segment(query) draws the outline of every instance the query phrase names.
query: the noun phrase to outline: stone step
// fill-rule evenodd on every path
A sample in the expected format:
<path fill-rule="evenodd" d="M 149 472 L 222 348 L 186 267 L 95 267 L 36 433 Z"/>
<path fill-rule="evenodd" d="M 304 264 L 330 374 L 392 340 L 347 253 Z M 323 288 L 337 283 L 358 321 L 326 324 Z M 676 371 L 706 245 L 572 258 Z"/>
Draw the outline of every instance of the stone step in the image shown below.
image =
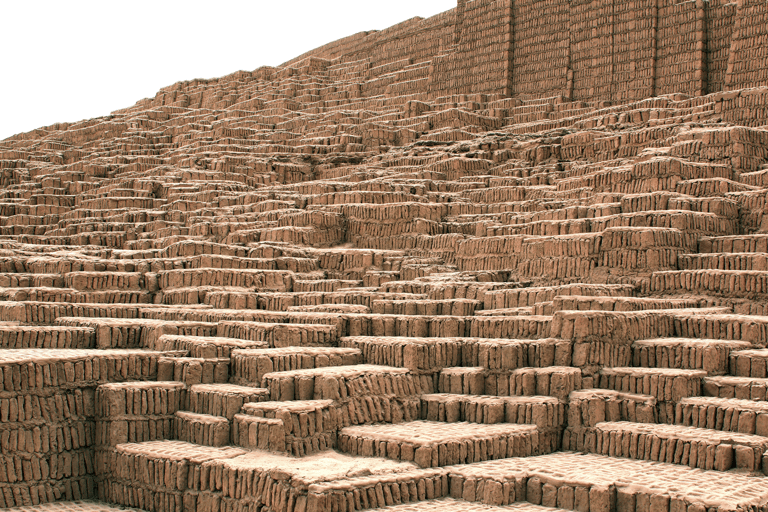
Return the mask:
<path fill-rule="evenodd" d="M 230 357 L 232 351 L 236 349 L 246 349 L 267 348 L 268 344 L 262 341 L 252 341 L 234 338 L 196 336 L 171 335 L 162 335 L 157 339 L 156 346 L 158 350 L 188 350 L 191 357 L 209 359 Z"/>
<path fill-rule="evenodd" d="M 187 357 L 162 357 L 158 359 L 158 381 L 171 381 L 182 382 L 190 386 L 197 384 L 228 383 L 229 379 L 229 374 L 230 358 L 214 358 L 210 359 Z"/>
<path fill-rule="evenodd" d="M 481 367 L 465 367 L 445 368 L 440 372 L 438 380 L 438 393 L 477 395 L 518 396 L 552 396 L 561 400 L 566 401 L 570 392 L 582 388 L 582 373 L 580 369 L 566 366 L 552 366 L 543 368 L 521 368 L 514 370 L 502 371 L 494 371 Z"/>
<path fill-rule="evenodd" d="M 542 433 L 533 425 L 450 423 L 416 421 L 394 425 L 356 426 L 340 429 L 338 436 L 338 446 L 340 451 L 354 455 L 384 457 L 396 460 L 414 462 L 421 467 L 439 467 L 457 464 L 464 464 L 500 458 L 523 457 L 551 452 L 557 448 L 558 437 L 554 432 Z"/>
<path fill-rule="evenodd" d="M 676 405 L 675 424 L 694 427 L 742 433 L 768 437 L 768 403 L 742 399 L 709 397 L 691 397 L 682 400 Z"/>
<path fill-rule="evenodd" d="M 732 376 L 745 377 L 764 378 L 768 377 L 768 349 L 749 349 L 730 352 L 730 373 Z"/>
<path fill-rule="evenodd" d="M 269 389 L 241 386 L 221 383 L 219 384 L 202 384 L 192 385 L 187 392 L 186 409 L 194 413 L 225 417 L 230 421 L 240 412 L 243 405 L 252 402 L 261 402 L 269 400 Z"/>
<path fill-rule="evenodd" d="M 87 327 L 39 326 L 5 325 L 0 325 L 0 349 L 27 349 L 31 348 L 62 349 L 88 349 L 95 348 L 95 329 Z"/>
<path fill-rule="evenodd" d="M 710 470 L 726 471 L 734 467 L 751 471 L 761 471 L 763 455 L 768 449 L 768 438 L 760 436 L 684 426 L 625 422 L 603 422 L 589 428 L 564 434 L 563 441 L 563 448 L 583 450 L 587 452 L 626 458 L 657 461 L 685 465 L 695 468 Z"/>
<path fill-rule="evenodd" d="M 232 364 L 231 377 L 232 382 L 245 385 L 260 385 L 265 374 L 276 372 L 317 368 L 356 365 L 362 363 L 361 350 L 352 348 L 318 347 L 282 347 L 284 348 L 236 350 L 232 352 L 231 357 Z"/>
<path fill-rule="evenodd" d="M 676 402 L 684 398 L 701 395 L 702 379 L 708 375 L 702 370 L 687 370 L 667 368 L 650 368 L 616 367 L 601 369 L 599 375 L 599 388 L 613 390 L 628 393 L 634 393 L 653 396 L 660 402 Z"/>
<path fill-rule="evenodd" d="M 250 403 L 243 405 L 242 414 L 236 415 L 233 424 L 233 433 L 232 438 L 235 445 L 251 449 L 259 449 L 287 453 L 293 456 L 302 457 L 333 448 L 336 443 L 336 431 L 341 425 L 341 416 L 333 400 L 311 400 L 305 401 Z"/>
<path fill-rule="evenodd" d="M 512 397 L 480 396 L 441 393 L 443 394 L 426 394 L 421 396 L 421 420 L 450 423 L 461 422 L 492 424 L 502 423 L 519 424 L 533 424 L 541 429 L 560 428 L 566 421 L 565 405 L 555 397 L 532 396 Z"/>
<path fill-rule="evenodd" d="M 716 376 L 703 378 L 702 390 L 702 394 L 706 396 L 725 398 L 734 398 L 748 400 L 764 401 L 768 400 L 768 378 L 739 377 L 733 376 Z"/>
<path fill-rule="evenodd" d="M 639 511 L 648 510 L 718 510 L 720 506 L 733 510 L 749 507 L 759 508 L 768 499 L 768 482 L 763 475 L 756 475 L 745 472 L 725 472 L 696 469 L 677 464 L 606 456 L 589 453 L 557 452 L 552 454 L 533 457 L 496 460 L 449 468 L 450 496 L 457 499 L 499 505 L 523 501 L 548 507 L 572 510 L 609 512 L 613 510 Z"/>
<path fill-rule="evenodd" d="M 263 376 L 264 387 L 269 388 L 271 400 L 276 401 L 307 400 L 344 400 L 351 397 L 378 396 L 382 395 L 400 397 L 417 395 L 421 393 L 419 381 L 412 375 L 408 369 L 373 365 L 357 365 L 353 366 L 330 367 L 269 373 Z"/>
<path fill-rule="evenodd" d="M 175 439 L 204 446 L 221 447 L 229 446 L 230 442 L 230 423 L 228 419 L 224 417 L 193 413 L 186 411 L 177 411 L 175 415 Z"/>
<path fill-rule="evenodd" d="M 712 375 L 721 375 L 729 372 L 729 360 L 733 351 L 751 347 L 750 343 L 744 341 L 695 339 L 685 338 L 658 338 L 660 339 L 641 340 L 635 341 L 632 346 L 633 360 L 633 366 L 638 367 L 687 369 L 694 370 L 703 370 Z"/>

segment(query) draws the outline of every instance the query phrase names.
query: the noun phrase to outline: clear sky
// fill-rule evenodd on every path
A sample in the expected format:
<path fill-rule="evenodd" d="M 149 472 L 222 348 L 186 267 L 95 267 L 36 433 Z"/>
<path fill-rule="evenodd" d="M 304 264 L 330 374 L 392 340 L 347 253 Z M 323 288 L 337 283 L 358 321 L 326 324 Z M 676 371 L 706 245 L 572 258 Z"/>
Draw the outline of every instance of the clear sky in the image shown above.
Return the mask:
<path fill-rule="evenodd" d="M 130 106 L 140 99 L 153 96 L 160 88 L 183 80 L 218 77 L 240 70 L 252 70 L 264 65 L 277 65 L 321 45 L 361 31 L 383 29 L 415 16 L 428 17 L 455 7 L 457 0 L 276 0 L 1 0 L 0 17 L 3 21 L 0 84 L 0 139 L 57 122 L 71 122 L 108 114 L 114 110 Z"/>

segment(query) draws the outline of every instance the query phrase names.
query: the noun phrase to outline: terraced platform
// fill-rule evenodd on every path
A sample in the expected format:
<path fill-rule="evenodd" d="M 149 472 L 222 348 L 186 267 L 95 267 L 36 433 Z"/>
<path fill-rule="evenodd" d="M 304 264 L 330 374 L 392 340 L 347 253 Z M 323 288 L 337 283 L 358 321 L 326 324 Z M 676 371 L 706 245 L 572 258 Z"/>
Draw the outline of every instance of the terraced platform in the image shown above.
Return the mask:
<path fill-rule="evenodd" d="M 768 512 L 768 8 L 766 1 L 459 0 L 451 11 L 333 42 L 277 67 L 179 83 L 102 118 L 45 127 L 0 141 L 0 508 L 36 512 L 108 512 L 126 507 L 147 512 L 302 512 L 405 511 Z"/>

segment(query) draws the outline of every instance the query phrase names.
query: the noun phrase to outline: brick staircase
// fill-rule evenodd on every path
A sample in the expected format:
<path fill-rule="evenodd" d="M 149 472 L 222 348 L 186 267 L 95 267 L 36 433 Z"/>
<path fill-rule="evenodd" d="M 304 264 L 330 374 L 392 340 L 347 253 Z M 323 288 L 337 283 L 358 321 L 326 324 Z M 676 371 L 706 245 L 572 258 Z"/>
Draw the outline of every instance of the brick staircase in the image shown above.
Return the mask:
<path fill-rule="evenodd" d="M 599 74 L 608 45 L 589 1 L 473 1 L 429 20 L 411 20 L 380 33 L 360 33 L 281 66 L 177 84 L 108 117 L 50 126 L 0 142 L 0 507 L 17 512 L 350 512 L 363 510 L 489 512 L 768 512 L 768 123 L 768 88 L 742 81 L 749 34 L 760 32 L 761 3 L 659 2 L 639 24 L 661 34 L 679 29 L 679 44 L 654 45 L 653 70 L 610 60 L 621 73 L 654 77 L 653 98 Z M 686 49 L 712 43 L 728 54 L 701 55 L 720 88 L 707 91 Z M 614 4 L 617 46 L 624 49 L 633 6 Z M 712 26 L 710 42 L 694 40 L 705 32 L 692 26 L 722 19 L 741 26 L 732 36 Z M 539 38 L 544 20 L 556 32 Z M 535 68 L 544 57 L 557 71 Z M 722 18 L 696 17 L 707 8 Z M 531 53 L 510 50 L 526 41 Z"/>

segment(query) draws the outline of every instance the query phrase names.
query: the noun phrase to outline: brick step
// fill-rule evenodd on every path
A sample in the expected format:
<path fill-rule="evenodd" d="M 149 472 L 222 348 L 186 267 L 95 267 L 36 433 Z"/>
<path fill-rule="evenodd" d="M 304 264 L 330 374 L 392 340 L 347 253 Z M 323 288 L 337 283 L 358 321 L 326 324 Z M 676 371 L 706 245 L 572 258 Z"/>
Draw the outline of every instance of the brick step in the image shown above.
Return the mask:
<path fill-rule="evenodd" d="M 96 429 L 95 442 L 96 446 L 114 446 L 121 443 L 132 443 L 172 438 L 174 434 L 174 414 L 183 408 L 187 393 L 186 386 L 179 382 L 164 382 L 140 381 L 105 384 L 97 387 L 94 400 L 95 404 Z"/>
<path fill-rule="evenodd" d="M 539 303 L 534 307 L 524 307 L 500 309 L 485 310 L 475 311 L 475 316 L 519 316 L 542 315 L 550 316 L 552 312 L 551 302 L 545 302 L 543 303 Z M 550 305 L 548 310 L 545 305 Z"/>
<path fill-rule="evenodd" d="M 702 370 L 690 370 L 662 368 L 613 367 L 601 369 L 599 376 L 599 388 L 613 390 L 628 393 L 634 393 L 652 396 L 661 402 L 676 402 L 684 398 L 701 395 L 702 379 L 708 375 Z"/>
<path fill-rule="evenodd" d="M 7 508 L 3 507 L 6 512 L 145 512 L 139 509 L 133 509 L 102 502 L 101 501 L 60 501 L 49 503 L 42 503 L 38 505 L 34 505 L 22 506 L 19 502 L 19 508 Z M 1 503 L 5 504 L 5 497 Z"/>
<path fill-rule="evenodd" d="M 640 423 L 657 423 L 657 400 L 654 396 L 619 392 L 614 390 L 598 389 L 584 389 L 572 392 L 569 396 L 567 426 L 571 428 L 592 427 L 601 422 L 608 421 L 628 421 Z"/>
<path fill-rule="evenodd" d="M 632 297 L 636 295 L 635 287 L 630 285 L 616 285 L 582 284 L 577 284 L 556 286 L 523 288 L 489 291 L 484 294 L 485 309 L 503 309 L 521 307 L 531 307 L 538 303 L 553 301 L 555 297 L 567 295 L 590 296 L 603 296 L 614 297 L 619 296 Z"/>
<path fill-rule="evenodd" d="M 768 437 L 768 403 L 742 399 L 709 397 L 691 397 L 682 400 L 676 405 L 675 424 L 694 427 L 757 435 Z"/>
<path fill-rule="evenodd" d="M 570 366 L 572 347 L 570 342 L 560 339 L 545 339 L 527 340 L 483 338 L 395 337 L 356 336 L 340 338 L 340 346 L 361 349 L 364 362 L 371 364 L 378 364 L 409 368 L 413 370 L 438 371 L 442 368 L 456 366 L 478 366 L 490 369 L 513 369 L 527 367 Z"/>
<path fill-rule="evenodd" d="M 724 252 L 726 253 L 692 254 L 682 254 L 678 256 L 678 263 L 679 269 L 688 271 L 697 270 L 749 271 L 768 271 L 768 254 L 759 252 L 750 252 L 734 253 Z"/>
<path fill-rule="evenodd" d="M 355 365 L 362 363 L 362 356 L 360 350 L 352 348 L 318 347 L 283 347 L 285 348 L 234 350 L 231 355 L 232 366 L 231 373 L 231 381 L 236 384 L 249 385 L 260 385 L 264 376 L 269 373 L 296 370 Z"/>
<path fill-rule="evenodd" d="M 291 312 L 327 313 L 352 314 L 370 314 L 371 312 L 369 307 L 362 305 L 340 304 L 320 304 L 322 305 L 298 306 L 292 306 L 287 308 L 286 311 Z"/>
<path fill-rule="evenodd" d="M 478 504 L 460 499 L 446 498 L 410 503 L 394 505 L 379 509 L 382 512 L 563 512 L 564 509 L 552 508 L 525 502 L 519 502 L 507 504 L 503 506 L 485 505 L 479 508 Z M 484 502 L 494 503 L 501 500 L 501 489 L 494 488 L 487 493 L 483 493 Z"/>
<path fill-rule="evenodd" d="M 0 273 L 0 288 L 36 288 L 40 287 L 57 288 L 72 288 L 72 286 L 68 285 L 64 275 L 58 274 L 26 273 Z"/>
<path fill-rule="evenodd" d="M 226 358 L 230 357 L 232 351 L 236 349 L 248 349 L 267 348 L 268 344 L 262 341 L 252 341 L 234 338 L 198 336 L 171 335 L 163 335 L 158 338 L 156 344 L 157 350 L 168 350 L 172 351 L 181 350 L 189 351 L 190 357 L 207 359 L 220 358 Z"/>
<path fill-rule="evenodd" d="M 753 435 L 676 425 L 622 422 L 602 422 L 591 428 L 579 429 L 567 429 L 563 436 L 563 448 L 619 457 L 672 463 L 708 470 L 726 471 L 734 467 L 751 471 L 759 471 L 762 467 L 763 454 L 768 450 L 768 438 Z"/>
<path fill-rule="evenodd" d="M 558 447 L 558 435 L 553 432 L 542 433 L 533 425 L 450 423 L 417 421 L 393 425 L 378 425 L 346 427 L 338 432 L 338 450 L 352 455 L 384 457 L 396 460 L 414 462 L 421 467 L 439 467 L 457 464 L 463 464 L 508 457 L 523 457 L 551 452 Z"/>
<path fill-rule="evenodd" d="M 729 360 L 730 366 L 730 373 L 732 376 L 745 377 L 764 378 L 768 377 L 768 349 L 748 349 L 746 350 L 739 350 L 731 352 Z"/>
<path fill-rule="evenodd" d="M 448 468 L 451 497 L 469 501 L 500 505 L 523 501 L 548 507 L 572 510 L 608 512 L 612 510 L 640 511 L 645 510 L 695 510 L 702 511 L 724 507 L 734 510 L 749 507 L 760 508 L 768 495 L 768 483 L 764 476 L 740 472 L 707 471 L 669 463 L 613 457 L 587 453 L 557 452 L 552 454 L 533 457 L 496 460 Z"/>
<path fill-rule="evenodd" d="M 211 359 L 187 357 L 162 357 L 158 359 L 158 381 L 171 381 L 182 382 L 189 386 L 197 384 L 227 383 L 229 380 L 229 374 L 230 358 L 211 358 Z"/>
<path fill-rule="evenodd" d="M 699 253 L 768 253 L 768 234 L 753 234 L 751 235 L 736 235 L 716 237 L 702 237 L 699 241 Z"/>
<path fill-rule="evenodd" d="M 303 280 L 297 279 L 294 281 L 293 288 L 294 292 L 304 293 L 307 292 L 331 292 L 346 288 L 354 288 L 362 286 L 362 280 L 321 279 L 317 280 Z"/>
<path fill-rule="evenodd" d="M 175 439 L 204 446 L 222 447 L 229 446 L 230 442 L 230 422 L 227 418 L 205 414 L 199 414 L 186 411 L 177 411 L 175 415 Z"/>
<path fill-rule="evenodd" d="M 656 272 L 651 276 L 649 291 L 656 293 L 680 293 L 684 292 L 741 298 L 747 296 L 762 296 L 768 293 L 768 271 L 746 270 L 725 270 L 705 269 L 703 270 L 679 270 Z"/>
<path fill-rule="evenodd" d="M 495 371 L 480 367 L 462 367 L 446 368 L 441 371 L 438 378 L 438 393 L 477 395 L 518 396 L 552 396 L 561 400 L 566 401 L 570 392 L 582 388 L 582 373 L 579 368 L 560 366 L 553 366 L 541 368 L 521 368 L 514 370 L 505 370 Z"/>
<path fill-rule="evenodd" d="M 177 440 L 175 441 L 155 441 L 140 443 L 126 443 L 99 454 L 97 464 L 101 477 L 109 484 L 104 486 L 100 499 L 120 505 L 144 509 L 154 507 L 153 498 L 154 494 L 164 495 L 175 501 L 176 508 L 182 507 L 184 493 L 189 489 L 203 489 L 207 482 L 201 471 L 203 464 L 224 461 L 243 455 L 247 452 L 240 448 L 230 446 L 220 447 L 205 446 Z M 188 478 L 179 478 L 180 475 L 188 475 Z M 156 510 L 164 508 L 160 506 Z"/>
<path fill-rule="evenodd" d="M 268 373 L 263 378 L 264 387 L 269 388 L 272 401 L 311 400 L 342 400 L 352 397 L 377 396 L 385 395 L 398 397 L 419 395 L 421 391 L 419 382 L 408 369 L 374 365 L 356 365 L 352 366 L 329 367 Z"/>
<path fill-rule="evenodd" d="M 671 298 L 660 299 L 640 297 L 607 297 L 577 296 L 558 296 L 553 299 L 551 309 L 547 307 L 547 303 L 539 303 L 534 308 L 534 315 L 547 314 L 552 315 L 556 311 L 568 310 L 573 311 L 593 310 L 604 311 L 637 311 L 667 309 L 681 309 L 707 307 L 711 305 L 712 300 L 695 298 L 685 299 L 677 299 Z"/>
<path fill-rule="evenodd" d="M 638 367 L 687 369 L 694 370 L 703 370 L 712 375 L 721 375 L 729 372 L 729 358 L 732 358 L 733 351 L 752 347 L 750 343 L 744 341 L 724 340 L 714 340 L 683 338 L 658 338 L 660 339 L 638 340 L 632 344 L 633 366 Z"/>
<path fill-rule="evenodd" d="M 58 349 L 88 349 L 95 348 L 95 329 L 87 327 L 39 326 L 5 325 L 0 325 L 0 349 L 26 349 L 35 348 Z"/>
<path fill-rule="evenodd" d="M 378 314 L 417 315 L 440 316 L 470 316 L 474 315 L 476 311 L 483 308 L 483 302 L 477 300 L 463 299 L 458 299 L 436 300 L 375 300 L 371 302 L 371 313 Z"/>
<path fill-rule="evenodd" d="M 502 423 L 519 424 L 532 424 L 537 426 L 541 429 L 559 428 L 566 422 L 566 413 L 564 403 L 553 397 L 533 396 L 512 396 L 508 397 L 488 396 L 479 396 L 441 393 L 443 394 L 426 394 L 421 396 L 421 420 L 450 423 L 461 422 L 492 424 Z"/>
<path fill-rule="evenodd" d="M 240 321 L 221 321 L 218 325 L 217 336 L 266 342 L 270 348 L 276 348 L 292 346 L 336 346 L 338 342 L 338 331 L 335 325 L 318 324 L 282 323 L 271 323 Z"/>
<path fill-rule="evenodd" d="M 201 384 L 193 385 L 188 389 L 185 409 L 191 412 L 216 416 L 222 416 L 231 421 L 240 411 L 244 404 L 252 402 L 261 402 L 269 400 L 269 389 L 250 387 L 220 383 L 218 384 Z"/>
<path fill-rule="evenodd" d="M 715 376 L 703 378 L 702 389 L 702 395 L 723 398 L 734 398 L 746 400 L 764 401 L 768 400 L 768 378 L 761 378 L 730 376 Z"/>
<path fill-rule="evenodd" d="M 333 400 L 311 400 L 306 401 L 248 403 L 243 406 L 242 413 L 235 416 L 233 424 L 232 438 L 235 445 L 250 449 L 259 449 L 287 453 L 293 456 L 304 456 L 334 448 L 336 443 L 336 431 L 341 425 L 341 416 Z"/>
<path fill-rule="evenodd" d="M 212 322 L 176 321 L 159 320 L 150 318 L 108 318 L 96 317 L 99 313 L 95 313 L 93 318 L 60 316 L 54 320 L 56 325 L 67 327 L 86 327 L 96 329 L 96 348 L 153 348 L 158 338 L 165 334 L 175 334 L 199 336 L 211 336 L 216 335 L 217 324 Z"/>

